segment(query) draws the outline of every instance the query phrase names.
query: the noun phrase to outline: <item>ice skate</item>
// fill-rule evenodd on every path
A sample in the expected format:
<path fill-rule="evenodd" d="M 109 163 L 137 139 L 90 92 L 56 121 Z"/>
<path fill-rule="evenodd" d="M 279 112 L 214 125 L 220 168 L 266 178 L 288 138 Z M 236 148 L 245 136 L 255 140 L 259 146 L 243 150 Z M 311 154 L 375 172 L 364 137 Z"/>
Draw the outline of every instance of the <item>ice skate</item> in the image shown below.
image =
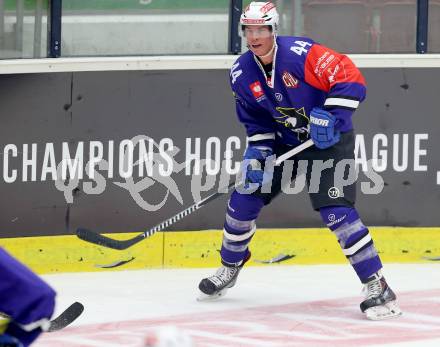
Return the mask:
<path fill-rule="evenodd" d="M 216 272 L 213 276 L 203 279 L 199 284 L 199 288 L 200 292 L 197 300 L 200 301 L 214 300 L 219 298 L 225 295 L 229 288 L 233 287 L 237 280 L 239 273 L 246 262 L 250 257 L 250 253 L 247 258 L 239 265 L 232 265 L 224 263 Z"/>
<path fill-rule="evenodd" d="M 216 271 L 215 275 L 204 279 L 199 283 L 199 287 L 200 293 L 197 301 L 215 300 L 225 295 L 229 288 L 233 287 L 235 284 L 239 273 L 241 269 L 241 266 L 227 266 L 223 265 Z"/>
<path fill-rule="evenodd" d="M 368 282 L 365 285 L 366 298 L 360 305 L 361 311 L 365 313 L 367 318 L 371 320 L 381 320 L 388 319 L 400 316 L 402 313 L 396 302 L 396 296 L 395 294 L 388 285 L 380 271 L 370 277 Z"/>

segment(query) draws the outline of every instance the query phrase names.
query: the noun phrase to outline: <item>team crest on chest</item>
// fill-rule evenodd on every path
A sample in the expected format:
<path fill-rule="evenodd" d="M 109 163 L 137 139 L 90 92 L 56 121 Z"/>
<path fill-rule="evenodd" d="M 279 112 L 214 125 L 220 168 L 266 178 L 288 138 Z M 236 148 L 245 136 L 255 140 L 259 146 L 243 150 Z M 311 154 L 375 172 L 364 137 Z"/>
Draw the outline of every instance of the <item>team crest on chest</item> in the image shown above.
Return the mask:
<path fill-rule="evenodd" d="M 299 83 L 298 79 L 297 79 L 290 74 L 289 72 L 285 71 L 284 71 L 282 75 L 282 79 L 284 83 L 287 88 L 297 88 Z"/>

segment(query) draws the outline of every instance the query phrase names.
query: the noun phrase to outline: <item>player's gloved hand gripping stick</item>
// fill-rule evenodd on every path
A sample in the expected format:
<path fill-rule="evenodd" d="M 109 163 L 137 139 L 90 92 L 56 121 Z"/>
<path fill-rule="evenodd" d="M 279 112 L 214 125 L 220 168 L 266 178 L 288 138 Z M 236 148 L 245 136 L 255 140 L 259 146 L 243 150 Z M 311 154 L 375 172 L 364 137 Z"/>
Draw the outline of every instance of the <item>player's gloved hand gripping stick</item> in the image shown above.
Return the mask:
<path fill-rule="evenodd" d="M 157 225 L 130 239 L 126 240 L 116 240 L 85 228 L 78 228 L 76 233 L 79 238 L 83 240 L 97 245 L 118 250 L 124 250 L 145 239 L 150 237 L 156 233 L 175 223 L 190 214 L 199 209 L 208 203 L 225 194 L 230 192 L 235 186 L 237 182 L 231 182 L 226 189 L 227 193 L 222 189 L 203 199 Z M 311 138 L 305 142 L 280 156 L 275 160 L 275 165 L 279 165 L 284 161 L 310 147 L 314 144 Z"/>
<path fill-rule="evenodd" d="M 248 182 L 253 183 L 263 184 L 265 179 L 265 172 L 268 168 L 266 166 L 264 170 L 261 166 L 255 170 L 252 166 L 256 163 L 261 164 L 261 162 L 266 162 L 267 159 L 273 155 L 273 150 L 270 148 L 263 148 L 256 146 L 248 146 L 244 154 L 244 159 L 243 164 L 246 174 L 244 178 L 245 180 L 245 189 L 248 184 Z M 270 173 L 273 174 L 273 166 Z"/>
<path fill-rule="evenodd" d="M 340 138 L 340 132 L 336 128 L 336 118 L 329 112 L 325 110 L 320 108 L 314 107 L 310 114 L 310 135 L 316 147 L 320 149 L 325 149 L 330 147 L 339 142 Z"/>

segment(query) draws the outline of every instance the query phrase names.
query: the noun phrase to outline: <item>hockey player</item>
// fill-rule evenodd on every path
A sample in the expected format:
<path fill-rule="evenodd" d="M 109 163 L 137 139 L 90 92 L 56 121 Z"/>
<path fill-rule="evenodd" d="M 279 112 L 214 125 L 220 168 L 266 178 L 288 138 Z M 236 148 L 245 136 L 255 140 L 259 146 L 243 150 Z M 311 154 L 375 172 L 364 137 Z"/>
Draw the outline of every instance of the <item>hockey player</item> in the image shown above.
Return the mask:
<path fill-rule="evenodd" d="M 231 68 L 230 81 L 235 98 L 237 115 L 247 132 L 247 147 L 244 154 L 243 172 L 248 186 L 256 184 L 260 188 L 251 194 L 236 190 L 231 195 L 227 208 L 221 252 L 222 265 L 214 276 L 203 279 L 200 283 L 201 299 L 220 297 L 234 285 L 243 266 L 250 257 L 248 246 L 256 230 L 256 220 L 262 208 L 278 194 L 281 188 L 282 166 L 275 167 L 274 171 L 264 170 L 265 166 L 273 168 L 273 158 L 311 138 L 315 145 L 300 153 L 294 159 L 307 161 L 307 183 L 310 188 L 313 162 L 333 160 L 333 166 L 322 171 L 317 192 L 309 188 L 309 194 L 313 208 L 320 213 L 322 220 L 336 236 L 342 249 L 366 290 L 366 296 L 360 307 L 369 319 L 378 320 L 399 316 L 401 312 L 396 303 L 396 297 L 381 274 L 382 265 L 368 229 L 362 222 L 355 207 L 355 183 L 341 188 L 336 187 L 335 167 L 340 160 L 351 160 L 354 165 L 354 137 L 352 121 L 353 113 L 365 98 L 366 90 L 364 78 L 350 59 L 306 37 L 285 37 L 277 35 L 279 17 L 274 4 L 270 2 L 251 2 L 241 15 L 240 28 L 249 50 L 237 59 Z M 271 188 L 267 192 L 267 179 L 272 175 Z"/>
<path fill-rule="evenodd" d="M 0 311 L 8 316 L 7 323 L 0 328 L 0 346 L 17 347 L 25 347 L 30 345 L 41 333 L 50 327 L 50 319 L 54 311 L 55 299 L 55 294 L 54 290 L 30 270 L 11 256 L 0 247 Z"/>

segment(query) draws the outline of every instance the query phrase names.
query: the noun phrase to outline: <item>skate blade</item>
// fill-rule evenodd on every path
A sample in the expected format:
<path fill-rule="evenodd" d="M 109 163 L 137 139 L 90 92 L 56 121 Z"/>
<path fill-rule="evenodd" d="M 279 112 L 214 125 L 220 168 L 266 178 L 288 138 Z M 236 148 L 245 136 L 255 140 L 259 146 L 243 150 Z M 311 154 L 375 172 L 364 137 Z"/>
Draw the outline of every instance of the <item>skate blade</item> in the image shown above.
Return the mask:
<path fill-rule="evenodd" d="M 225 295 L 228 289 L 229 288 L 226 288 L 222 290 L 215 294 L 211 295 L 206 294 L 200 291 L 199 292 L 199 296 L 197 297 L 197 301 L 201 302 L 210 301 L 214 301 L 219 299 Z"/>
<path fill-rule="evenodd" d="M 365 312 L 367 319 L 376 321 L 390 319 L 395 318 L 403 314 L 402 313 L 402 312 L 395 301 L 392 301 L 380 306 L 378 306 L 372 307 L 366 310 Z"/>

